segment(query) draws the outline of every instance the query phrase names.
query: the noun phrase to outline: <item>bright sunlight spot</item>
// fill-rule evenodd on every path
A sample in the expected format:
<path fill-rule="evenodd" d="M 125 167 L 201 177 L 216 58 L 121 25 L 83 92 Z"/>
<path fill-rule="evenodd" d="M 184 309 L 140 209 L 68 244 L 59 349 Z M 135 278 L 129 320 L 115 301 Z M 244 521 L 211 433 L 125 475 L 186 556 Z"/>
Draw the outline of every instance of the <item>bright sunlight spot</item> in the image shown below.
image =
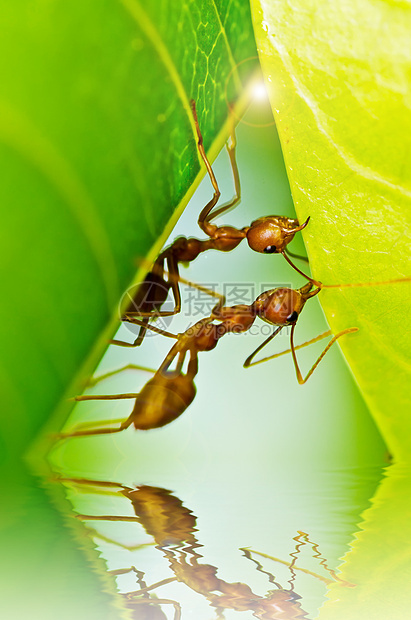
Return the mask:
<path fill-rule="evenodd" d="M 267 96 L 267 91 L 264 82 L 259 82 L 254 86 L 252 91 L 253 95 L 253 98 L 257 100 L 262 100 L 266 98 Z"/>

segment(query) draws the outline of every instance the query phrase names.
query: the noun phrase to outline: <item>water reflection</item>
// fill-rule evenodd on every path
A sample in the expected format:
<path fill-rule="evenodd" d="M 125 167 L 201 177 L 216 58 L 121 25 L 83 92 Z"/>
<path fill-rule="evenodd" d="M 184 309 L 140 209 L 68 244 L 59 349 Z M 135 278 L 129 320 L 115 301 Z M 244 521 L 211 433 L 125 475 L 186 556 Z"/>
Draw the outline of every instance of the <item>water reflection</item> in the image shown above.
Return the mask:
<path fill-rule="evenodd" d="M 275 587 L 263 595 L 255 593 L 247 583 L 228 581 L 217 575 L 219 569 L 214 565 L 202 562 L 203 556 L 197 551 L 204 546 L 197 541 L 196 516 L 171 491 L 158 487 L 143 485 L 134 488 L 108 481 L 100 481 L 78 478 L 59 478 L 60 482 L 71 485 L 94 487 L 102 492 L 105 490 L 124 497 L 131 503 L 135 516 L 96 514 L 76 514 L 78 519 L 86 521 L 138 522 L 154 541 L 155 547 L 167 562 L 171 576 L 148 584 L 147 571 L 133 566 L 108 571 L 114 576 L 132 575 L 138 588 L 129 590 L 121 595 L 126 608 L 133 613 L 133 618 L 167 618 L 161 606 L 170 606 L 174 608 L 174 620 L 182 618 L 182 603 L 172 598 L 162 596 L 156 590 L 177 581 L 204 598 L 214 610 L 216 618 L 224 619 L 226 609 L 238 612 L 251 611 L 253 617 L 263 620 L 285 619 L 290 620 L 303 620 L 309 617 L 302 606 L 302 598 L 295 589 L 296 574 L 300 571 L 328 584 L 337 583 L 341 586 L 353 586 L 342 579 L 328 566 L 326 559 L 322 556 L 316 543 L 311 541 L 307 533 L 299 532 L 294 538 L 296 543 L 294 552 L 290 554 L 291 560 L 287 561 L 247 548 L 240 548 L 244 558 L 253 563 L 256 569 Z M 312 548 L 313 556 L 329 576 L 304 569 L 296 565 L 301 548 L 306 545 Z M 289 572 L 288 587 L 283 587 L 272 573 L 263 566 L 256 556 L 286 565 Z M 105 537 L 106 542 L 120 543 Z"/>
<path fill-rule="evenodd" d="M 381 482 L 371 502 L 371 506 L 363 512 L 361 522 L 344 560 L 342 575 L 348 579 L 355 579 L 359 585 L 356 589 L 335 591 L 332 584 L 329 590 L 329 599 L 324 605 L 319 616 L 319 620 L 362 620 L 369 617 L 373 620 L 403 620 L 410 617 L 411 597 L 411 469 L 409 464 L 396 463 L 386 469 L 384 478 Z"/>

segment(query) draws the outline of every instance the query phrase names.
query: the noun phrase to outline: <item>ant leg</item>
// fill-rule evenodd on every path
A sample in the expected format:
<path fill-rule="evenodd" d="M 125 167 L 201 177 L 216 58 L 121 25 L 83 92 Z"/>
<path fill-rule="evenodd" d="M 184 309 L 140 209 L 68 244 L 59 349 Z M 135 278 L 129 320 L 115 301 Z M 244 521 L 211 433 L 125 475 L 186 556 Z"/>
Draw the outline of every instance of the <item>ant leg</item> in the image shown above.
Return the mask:
<path fill-rule="evenodd" d="M 167 272 L 169 277 L 168 280 L 173 291 L 176 305 L 174 311 L 166 312 L 156 312 L 155 317 L 164 316 L 170 316 L 180 312 L 181 306 L 181 299 L 178 284 L 181 283 L 205 293 L 210 296 L 218 300 L 213 310 L 217 310 L 224 306 L 226 300 L 225 296 L 218 292 L 188 280 L 180 276 L 178 272 L 177 265 L 174 271 L 171 263 L 168 263 L 170 267 L 170 272 Z M 165 336 L 177 339 L 178 336 L 149 324 L 143 323 L 143 319 L 135 317 L 135 313 L 127 313 L 122 317 L 123 322 L 128 322 L 139 325 L 144 325 L 145 328 Z M 126 347 L 133 347 L 137 346 L 138 338 L 133 344 L 118 340 L 109 340 L 110 344 Z M 145 315 L 142 312 L 140 317 Z"/>
<path fill-rule="evenodd" d="M 147 332 L 147 328 L 149 323 L 149 317 L 144 317 L 141 322 L 142 323 L 137 337 L 133 344 L 133 346 L 140 346 Z"/>
<path fill-rule="evenodd" d="M 90 422 L 85 422 L 77 424 L 75 428 L 78 430 L 84 429 L 87 430 L 100 427 L 102 423 L 102 421 L 93 421 L 95 422 L 88 421 Z M 119 418 L 117 419 L 111 419 L 108 421 L 103 422 L 105 423 L 109 422 L 112 426 L 112 424 L 118 424 L 123 422 L 124 418 Z"/>
<path fill-rule="evenodd" d="M 298 268 L 295 265 L 287 255 L 288 254 L 284 251 L 281 252 L 285 259 L 290 265 L 292 268 L 309 281 L 315 286 L 320 288 L 320 290 L 323 286 L 321 282 L 315 280 L 307 275 Z"/>
<path fill-rule="evenodd" d="M 236 147 L 237 145 L 235 133 L 233 128 L 229 141 L 226 145 L 231 165 L 234 182 L 235 194 L 232 200 L 224 204 L 220 207 L 212 212 L 205 218 L 208 223 L 225 212 L 229 211 L 233 208 L 241 201 L 241 188 L 238 168 L 236 160 Z"/>
<path fill-rule="evenodd" d="M 69 400 L 79 401 L 100 400 L 135 399 L 139 396 L 139 393 L 124 393 L 126 394 L 110 395 L 81 395 L 77 396 Z"/>
<path fill-rule="evenodd" d="M 159 334 L 170 338 L 176 339 L 179 337 L 175 334 L 167 331 L 157 327 L 153 325 L 147 325 L 147 329 L 149 329 Z M 142 321 L 140 319 L 133 317 L 128 317 L 124 318 L 123 317 L 123 321 L 138 325 L 141 325 Z"/>
<path fill-rule="evenodd" d="M 178 341 L 170 350 L 161 364 L 157 372 L 160 375 L 165 372 L 167 372 L 170 366 L 178 354 L 177 365 L 175 371 L 176 375 L 180 375 L 187 351 L 187 348 L 184 347 L 184 333 Z"/>
<path fill-rule="evenodd" d="M 93 539 L 96 538 L 104 542 L 115 545 L 130 552 L 142 550 L 148 547 L 156 545 L 155 541 L 146 543 L 142 543 L 133 545 L 128 545 L 115 540 L 115 539 L 105 536 L 99 532 L 95 529 L 87 525 L 87 529 L 91 531 Z"/>
<path fill-rule="evenodd" d="M 182 373 L 182 369 L 187 351 L 183 349 L 178 355 L 177 363 L 175 368 L 174 371 L 176 375 L 180 375 Z M 167 366 L 166 370 L 168 370 L 170 364 L 167 364 Z"/>
<path fill-rule="evenodd" d="M 181 608 L 179 603 L 171 599 L 158 598 L 152 599 L 148 594 L 149 591 L 176 581 L 178 577 L 173 577 L 167 578 L 149 586 L 143 581 L 144 573 L 138 570 L 133 566 L 129 569 L 121 569 L 117 571 L 111 571 L 111 574 L 125 574 L 128 572 L 134 571 L 137 579 L 137 583 L 141 586 L 140 590 L 129 592 L 124 596 L 134 604 L 157 604 L 155 605 L 169 604 L 173 605 L 175 611 L 174 616 L 174 620 L 181 620 Z M 136 599 L 137 596 L 141 596 L 143 598 Z"/>
<path fill-rule="evenodd" d="M 124 371 L 131 370 L 138 370 L 150 373 L 155 374 L 156 370 L 143 366 L 138 365 L 131 363 L 112 371 L 99 375 L 93 377 L 88 381 L 87 386 L 91 387 L 104 380 L 111 377 Z"/>
<path fill-rule="evenodd" d="M 133 599 L 128 593 L 125 598 L 128 599 L 135 605 L 141 604 L 146 605 L 151 605 L 151 604 L 159 606 L 165 604 L 169 604 L 173 605 L 174 609 L 174 616 L 173 620 L 181 620 L 181 607 L 178 602 L 171 599 L 149 598 Z"/>
<path fill-rule="evenodd" d="M 216 291 L 188 281 L 181 280 L 182 282 L 187 284 L 198 290 L 207 294 L 212 297 L 216 298 L 218 300 L 215 306 L 213 307 L 212 312 L 213 313 L 221 308 L 225 305 L 226 301 L 226 296 Z"/>
<path fill-rule="evenodd" d="M 217 203 L 221 194 L 213 171 L 204 149 L 203 143 L 203 139 L 199 125 L 196 108 L 195 101 L 191 99 L 190 104 L 196 129 L 198 139 L 197 144 L 198 150 L 202 158 L 205 165 L 213 187 L 214 189 L 214 193 L 212 198 L 203 209 L 200 214 L 198 221 L 200 227 L 208 236 L 213 237 L 213 232 L 215 227 L 207 222 L 207 217 Z"/>
<path fill-rule="evenodd" d="M 135 516 L 130 516 L 108 515 L 97 515 L 75 514 L 75 518 L 82 521 L 112 521 L 131 522 L 135 522 L 140 523 L 139 517 Z"/>
<path fill-rule="evenodd" d="M 313 557 L 319 560 L 320 564 L 332 577 L 336 581 L 341 583 L 341 585 L 348 587 L 355 587 L 355 585 L 342 579 L 337 575 L 335 571 L 328 566 L 326 558 L 323 557 L 319 550 L 319 545 L 316 543 L 310 540 L 308 534 L 298 530 L 297 535 L 294 539 L 297 543 L 298 551 L 302 545 L 306 544 L 310 545 L 315 555 Z M 293 554 L 289 554 L 294 557 L 293 564 L 294 568 L 298 568 L 294 566 L 296 559 Z"/>
<path fill-rule="evenodd" d="M 170 284 L 172 292 L 174 297 L 175 305 L 173 314 L 178 314 L 181 310 L 181 298 L 179 286 L 179 275 L 178 262 L 172 254 L 167 257 L 168 277 L 168 283 Z M 164 315 L 158 314 L 158 316 L 166 316 Z"/>
<path fill-rule="evenodd" d="M 190 359 L 187 367 L 186 376 L 188 380 L 193 381 L 195 377 L 198 373 L 198 352 L 191 349 L 190 352 Z M 178 354 L 178 358 L 176 366 L 173 372 L 177 375 L 179 375 L 182 373 L 182 369 L 187 351 L 188 350 L 183 348 L 183 350 Z M 176 353 L 165 359 L 159 371 L 160 372 L 167 370 L 175 357 Z"/>
<path fill-rule="evenodd" d="M 183 284 L 189 287 L 193 288 L 210 296 L 218 299 L 218 301 L 214 309 L 218 309 L 224 306 L 226 302 L 226 297 L 222 294 L 218 292 L 206 287 L 184 278 L 179 275 L 178 278 L 178 282 Z"/>
<path fill-rule="evenodd" d="M 300 260 L 301 260 L 307 263 L 308 265 L 309 261 L 308 258 L 306 256 L 302 256 L 294 253 L 289 250 L 288 248 L 284 248 L 284 253 L 289 254 L 287 255 Z"/>
<path fill-rule="evenodd" d="M 143 589 L 147 587 L 146 584 L 143 579 L 144 575 L 144 573 L 143 572 L 138 570 L 135 566 L 131 566 L 130 568 L 124 569 L 116 569 L 107 571 L 108 574 L 116 576 L 126 574 L 131 572 L 135 572 L 137 582 L 141 587 Z"/>
<path fill-rule="evenodd" d="M 173 582 L 177 580 L 177 577 L 173 577 L 164 579 L 149 586 L 143 581 L 144 573 L 138 570 L 135 566 L 131 566 L 130 568 L 126 569 L 120 569 L 108 571 L 109 574 L 115 575 L 119 575 L 126 574 L 133 571 L 136 575 L 137 582 L 141 587 L 141 589 L 137 591 L 128 592 L 126 596 L 130 597 L 134 595 L 146 594 L 149 590 L 155 589 L 163 585 L 166 585 Z"/>
<path fill-rule="evenodd" d="M 141 297 L 131 299 L 131 309 L 126 310 L 121 318 L 122 321 L 133 322 L 141 326 L 137 337 L 133 343 L 128 343 L 123 341 L 113 340 L 109 343 L 125 347 L 135 347 L 140 346 L 147 332 L 147 329 L 152 329 L 149 324 L 150 320 L 160 317 L 172 316 L 178 314 L 181 310 L 181 298 L 178 284 L 179 280 L 178 263 L 172 253 L 168 254 L 166 250 L 157 260 L 141 285 L 139 289 L 139 295 L 142 290 Z M 174 298 L 174 309 L 170 311 L 160 310 L 160 308 L 166 300 L 168 296 L 168 292 L 171 287 Z M 167 260 L 169 278 L 167 282 L 164 278 L 164 260 Z M 138 320 L 133 318 L 138 316 Z"/>
<path fill-rule="evenodd" d="M 144 325 L 146 329 L 149 329 L 164 336 L 176 339 L 177 337 L 176 335 L 161 329 L 149 324 L 145 323 L 144 320 L 139 319 L 126 314 L 122 319 L 123 322 L 127 322 L 138 325 Z M 110 340 L 108 344 L 113 344 L 118 346 L 129 347 L 133 347 L 137 346 L 138 338 L 134 343 L 129 343 L 122 341 L 114 339 Z"/>
<path fill-rule="evenodd" d="M 54 476 L 50 479 L 61 484 L 78 485 L 86 485 L 90 487 L 89 493 L 102 495 L 105 494 L 116 497 L 124 497 L 124 491 L 132 492 L 134 489 L 115 482 L 82 478 L 71 478 L 58 476 Z M 92 531 L 93 538 L 97 538 L 125 549 L 131 551 L 142 549 L 157 544 L 154 542 L 142 543 L 134 545 L 127 545 L 109 537 L 105 536 L 100 532 L 88 525 L 87 528 Z M 117 520 L 117 516 L 113 517 L 104 517 L 100 519 L 97 517 L 89 515 L 77 515 L 74 517 L 80 520 L 108 520 L 110 521 Z M 130 571 L 132 569 L 121 569 L 118 571 L 107 571 L 110 573 L 122 574 Z M 136 520 L 134 516 L 133 521 Z"/>
<path fill-rule="evenodd" d="M 250 355 L 245 362 L 244 365 L 245 368 L 252 366 L 280 357 L 291 352 L 291 347 L 285 350 L 263 358 L 251 363 L 251 361 L 254 357 L 274 336 L 278 332 L 274 332 L 259 348 Z M 329 330 L 306 342 L 301 344 L 294 347 L 296 351 L 297 350 L 307 346 L 327 337 L 331 335 L 331 330 Z"/>
<path fill-rule="evenodd" d="M 142 321 L 140 329 L 137 337 L 132 346 L 140 346 L 145 336 L 149 319 L 150 318 L 146 317 Z M 139 290 L 146 284 L 148 280 L 146 279 L 150 276 L 147 275 L 145 280 L 142 284 Z M 132 299 L 130 300 L 133 302 L 133 306 L 134 304 L 134 300 Z M 127 346 L 125 342 L 123 346 Z M 124 313 L 127 314 L 127 311 Z"/>
<path fill-rule="evenodd" d="M 261 344 L 257 347 L 253 353 L 246 359 L 243 365 L 243 367 L 247 368 L 248 367 L 264 361 L 270 358 L 262 358 L 264 359 L 258 361 L 253 364 L 251 363 L 256 354 L 258 354 L 262 349 L 267 344 L 282 330 L 284 326 L 280 326 Z"/>
<path fill-rule="evenodd" d="M 261 563 L 254 559 L 251 555 L 251 553 L 255 553 L 255 552 L 248 548 L 241 548 L 238 550 L 242 551 L 245 557 L 253 562 L 257 567 L 257 571 L 267 575 L 268 577 L 269 582 L 274 584 L 277 588 L 281 590 L 282 589 L 281 585 L 277 582 L 275 580 L 275 576 L 267 571 L 264 570 L 261 564 Z"/>
<path fill-rule="evenodd" d="M 314 364 L 308 373 L 305 378 L 303 378 L 297 361 L 293 339 L 295 327 L 295 322 L 292 326 L 290 338 L 291 346 L 291 350 L 295 367 L 297 378 L 299 384 L 304 384 L 308 380 L 315 370 L 320 362 L 331 347 L 339 338 L 345 334 L 352 333 L 358 331 L 358 327 L 348 328 L 343 330 L 334 336 L 331 340 L 327 345 Z"/>
<path fill-rule="evenodd" d="M 251 549 L 247 549 L 248 554 L 246 557 L 252 553 L 261 557 L 277 562 L 286 566 L 290 568 L 292 563 L 270 555 Z M 294 570 L 296 570 L 312 576 L 317 578 L 322 581 L 328 585 L 333 583 L 333 580 L 323 576 L 319 575 L 316 573 L 307 569 L 302 568 L 293 566 Z M 245 548 L 240 550 L 245 551 Z"/>
<path fill-rule="evenodd" d="M 163 585 L 167 585 L 168 584 L 176 581 L 178 577 L 170 577 L 155 583 L 149 586 L 146 586 L 136 591 L 132 591 L 128 593 L 128 597 L 137 596 L 143 594 L 144 594 Z"/>
<path fill-rule="evenodd" d="M 164 258 L 161 254 L 152 266 L 147 264 L 148 270 L 144 279 L 140 284 L 135 294 L 131 295 L 129 291 L 126 295 L 129 299 L 129 303 L 124 312 L 125 315 L 130 315 L 143 316 L 142 323 L 137 337 L 133 346 L 140 346 L 147 332 L 147 325 L 152 317 L 158 314 L 159 310 L 167 298 L 170 286 L 164 278 Z"/>
<path fill-rule="evenodd" d="M 55 437 L 58 440 L 62 440 L 67 438 L 89 436 L 105 434 L 109 434 L 121 432 L 129 427 L 132 423 L 134 418 L 133 413 L 126 419 L 122 422 L 118 428 L 108 427 L 98 428 L 96 429 L 80 430 L 75 431 L 58 433 Z M 106 424 L 112 422 L 117 422 L 115 421 L 105 421 Z M 131 396 L 119 395 L 125 397 L 131 398 Z"/>
<path fill-rule="evenodd" d="M 148 311 L 126 311 L 122 318 L 123 321 L 130 317 L 143 317 L 147 319 L 177 315 L 181 310 L 181 298 L 178 284 L 182 281 L 179 274 L 178 262 L 171 251 L 168 255 L 167 249 L 162 255 L 162 261 L 167 260 L 168 272 L 161 268 L 162 279 L 165 273 L 168 275 L 168 280 L 164 282 L 168 289 L 171 288 L 174 298 L 175 306 L 173 310 L 167 311 L 156 309 Z M 143 325 L 145 332 L 148 327 L 146 320 Z M 154 265 L 152 272 L 157 276 L 157 272 Z M 142 325 L 143 321 L 141 320 L 138 324 Z M 160 302 L 164 303 L 165 299 Z"/>

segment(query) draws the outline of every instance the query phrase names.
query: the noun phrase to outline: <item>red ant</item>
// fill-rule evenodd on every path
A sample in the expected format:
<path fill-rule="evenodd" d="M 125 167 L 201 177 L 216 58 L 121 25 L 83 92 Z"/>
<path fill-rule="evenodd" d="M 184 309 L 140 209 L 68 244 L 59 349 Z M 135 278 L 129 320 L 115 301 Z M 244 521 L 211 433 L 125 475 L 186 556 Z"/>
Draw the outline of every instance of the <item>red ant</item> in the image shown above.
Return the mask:
<path fill-rule="evenodd" d="M 75 397 L 76 401 L 98 400 L 136 399 L 132 412 L 117 428 L 109 427 L 79 430 L 67 433 L 61 433 L 56 436 L 60 439 L 75 437 L 116 433 L 124 430 L 133 424 L 137 430 L 147 430 L 162 427 L 173 421 L 183 413 L 194 399 L 196 392 L 194 379 L 198 372 L 198 352 L 213 350 L 222 336 L 231 331 L 244 331 L 250 328 L 256 317 L 242 313 L 242 306 L 238 313 L 233 307 L 233 314 L 219 324 L 212 323 L 216 317 L 212 316 L 202 319 L 182 333 L 176 335 L 150 325 L 149 329 L 163 335 L 177 340 L 154 375 L 145 385 L 139 393 L 129 393 L 114 395 L 83 395 Z M 149 370 L 135 365 L 129 365 L 112 372 L 108 373 L 94 380 L 94 383 L 129 368 Z M 222 305 L 225 298 L 217 293 L 198 287 L 211 295 L 221 298 L 216 308 Z M 190 354 L 186 373 L 181 372 L 188 352 Z M 143 324 L 138 318 L 128 318 L 131 323 Z M 175 359 L 176 361 L 175 370 L 168 370 Z"/>
<path fill-rule="evenodd" d="M 248 330 L 257 316 L 266 322 L 277 327 L 271 335 L 244 361 L 244 368 L 267 361 L 291 352 L 297 377 L 298 383 L 303 385 L 309 379 L 320 362 L 331 347 L 341 336 L 358 331 L 357 327 L 347 328 L 334 335 L 303 379 L 296 356 L 296 350 L 305 347 L 331 335 L 330 330 L 298 346 L 294 345 L 294 334 L 296 325 L 301 312 L 307 300 L 315 296 L 323 289 L 365 287 L 410 282 L 411 278 L 407 277 L 385 281 L 364 283 L 321 285 L 315 286 L 310 282 L 298 289 L 293 289 L 281 287 L 267 291 L 258 296 L 252 304 L 229 307 L 223 307 L 223 296 L 212 312 L 211 317 L 222 322 L 224 326 L 230 325 L 230 331 L 239 333 Z M 284 327 L 291 327 L 290 334 L 290 349 L 275 354 L 253 362 L 255 355 L 261 351 Z"/>
<path fill-rule="evenodd" d="M 127 419 L 122 422 L 118 428 L 108 427 L 96 429 L 81 430 L 59 434 L 58 438 L 116 433 L 124 430 L 133 424 L 137 430 L 146 430 L 161 427 L 173 421 L 182 414 L 194 399 L 196 392 L 194 379 L 198 371 L 198 352 L 207 351 L 214 349 L 222 333 L 218 325 L 212 323 L 212 318 L 207 318 L 199 321 L 183 333 L 175 335 L 149 325 L 152 330 L 177 340 L 154 375 L 145 385 L 139 393 L 131 393 L 115 395 L 87 395 L 74 397 L 76 401 L 91 400 L 101 400 L 136 399 L 132 412 Z M 186 373 L 181 372 L 188 351 L 190 355 Z M 125 369 L 123 368 L 100 377 L 100 380 Z M 176 369 L 170 371 L 169 367 L 177 357 Z M 132 321 L 140 323 L 135 319 Z"/>
<path fill-rule="evenodd" d="M 240 230 L 231 226 L 218 226 L 212 223 L 214 219 L 237 205 L 241 199 L 241 188 L 235 154 L 236 142 L 234 134 L 227 145 L 235 186 L 235 196 L 231 201 L 215 209 L 220 197 L 219 187 L 210 163 L 205 152 L 194 100 L 191 100 L 191 107 L 198 139 L 198 150 L 205 165 L 214 190 L 213 197 L 202 210 L 198 219 L 198 225 L 209 238 L 202 240 L 192 237 L 179 237 L 158 256 L 153 267 L 139 287 L 122 319 L 126 320 L 134 316 L 141 317 L 142 322 L 138 336 L 134 343 L 112 340 L 113 344 L 129 347 L 139 346 L 143 341 L 149 321 L 154 317 L 175 315 L 181 311 L 181 297 L 179 287 L 179 263 L 190 263 L 202 253 L 211 249 L 227 252 L 236 248 L 245 237 L 251 249 L 257 252 L 270 254 L 277 253 L 282 254 L 288 263 L 300 274 L 313 284 L 319 287 L 320 283 L 312 279 L 295 266 L 289 257 L 306 259 L 290 252 L 287 247 L 296 233 L 307 227 L 310 217 L 301 226 L 297 219 L 283 216 L 267 216 L 259 218 Z M 160 310 L 171 289 L 174 299 L 174 309 L 170 311 Z M 165 264 L 167 264 L 168 280 L 165 279 Z"/>
<path fill-rule="evenodd" d="M 167 620 L 167 617 L 160 607 L 163 605 L 172 605 L 174 608 L 174 620 L 181 620 L 181 607 L 180 603 L 172 599 L 166 598 L 151 597 L 149 593 L 152 587 L 148 586 L 144 580 L 144 573 L 133 566 L 129 568 L 109 571 L 107 572 L 114 576 L 118 576 L 133 572 L 135 573 L 137 582 L 140 587 L 140 596 L 135 596 L 134 593 L 121 593 L 124 605 L 128 611 L 135 612 L 131 617 L 137 620 Z M 161 581 L 161 585 L 175 581 L 174 577 L 169 579 Z"/>
<path fill-rule="evenodd" d="M 147 430 L 164 426 L 173 421 L 183 413 L 194 399 L 196 392 L 194 379 L 198 372 L 198 352 L 213 350 L 222 336 L 228 333 L 241 333 L 249 330 L 257 317 L 276 327 L 274 331 L 244 362 L 245 368 L 283 355 L 291 351 L 299 384 L 305 384 L 331 347 L 341 336 L 358 331 L 357 327 L 347 328 L 334 335 L 304 378 L 300 370 L 295 351 L 332 334 L 328 331 L 298 346 L 294 345 L 294 331 L 301 312 L 307 300 L 315 296 L 324 288 L 362 287 L 411 281 L 411 277 L 381 282 L 334 285 L 322 285 L 314 288 L 311 282 L 298 289 L 282 287 L 263 292 L 251 305 L 224 306 L 225 297 L 215 292 L 191 283 L 190 284 L 219 299 L 210 316 L 199 321 L 182 333 L 176 335 L 150 325 L 147 327 L 158 333 L 177 340 L 165 358 L 160 367 L 139 393 L 133 393 L 114 395 L 96 395 L 76 396 L 75 400 L 97 400 L 136 399 L 133 410 L 127 419 L 122 422 L 118 428 L 107 427 L 93 430 L 82 430 L 58 434 L 59 438 L 115 433 L 120 432 L 132 425 L 139 430 Z M 253 362 L 255 355 L 285 327 L 291 327 L 290 336 L 290 349 Z M 190 355 L 186 375 L 181 371 L 188 351 Z M 141 325 L 141 320 L 128 316 L 127 321 Z M 170 366 L 177 357 L 176 369 L 169 371 Z M 212 321 L 220 321 L 218 325 Z"/>
<path fill-rule="evenodd" d="M 152 599 L 149 595 L 150 591 L 176 581 L 184 584 L 207 600 L 221 619 L 224 609 L 230 609 L 236 611 L 252 611 L 254 617 L 264 620 L 272 620 L 282 617 L 286 614 L 288 619 L 307 617 L 300 604 L 301 598 L 294 590 L 297 569 L 321 580 L 328 584 L 337 581 L 346 586 L 353 586 L 342 580 L 333 570 L 328 567 L 325 559 L 321 555 L 316 544 L 310 541 L 307 534 L 301 532 L 293 539 L 297 542 L 291 563 L 245 548 L 240 549 L 245 557 L 257 565 L 257 570 L 267 575 L 276 588 L 263 596 L 254 593 L 247 584 L 240 582 L 229 583 L 217 576 L 218 569 L 214 565 L 200 563 L 201 555 L 195 551 L 201 547 L 195 536 L 196 528 L 196 517 L 183 503 L 168 490 L 145 485 L 134 488 L 111 482 L 60 478 L 61 482 L 90 485 L 114 489 L 131 502 L 136 516 L 128 517 L 105 515 L 77 515 L 78 519 L 85 520 L 138 522 L 154 540 L 157 548 L 161 551 L 169 564 L 174 576 L 148 586 L 141 580 L 145 574 L 133 567 L 109 572 L 114 575 L 118 575 L 135 572 L 140 589 L 123 595 L 129 607 L 142 605 L 146 606 L 172 604 L 175 610 L 174 620 L 181 618 L 181 606 L 178 602 L 168 598 Z M 333 579 L 328 578 L 295 566 L 301 547 L 306 544 L 312 546 L 315 556 L 329 573 Z M 285 589 L 277 582 L 272 574 L 264 570 L 259 562 L 253 558 L 252 554 L 259 555 L 284 564 L 290 569 L 291 577 L 288 582 L 290 587 Z"/>

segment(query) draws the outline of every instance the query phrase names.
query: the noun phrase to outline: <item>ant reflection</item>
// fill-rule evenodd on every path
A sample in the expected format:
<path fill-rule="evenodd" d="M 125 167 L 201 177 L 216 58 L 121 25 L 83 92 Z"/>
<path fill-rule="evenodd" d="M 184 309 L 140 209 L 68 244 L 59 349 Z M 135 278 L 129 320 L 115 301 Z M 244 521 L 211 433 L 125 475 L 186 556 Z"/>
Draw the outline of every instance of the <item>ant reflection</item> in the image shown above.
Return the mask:
<path fill-rule="evenodd" d="M 144 573 L 133 566 L 110 572 L 116 576 L 134 572 L 138 589 L 122 594 L 128 609 L 136 612 L 135 618 L 142 618 L 142 611 L 150 615 L 144 616 L 153 620 L 166 618 L 161 608 L 162 604 L 174 606 L 174 620 L 181 619 L 181 606 L 177 601 L 167 598 L 153 598 L 150 592 L 172 582 L 180 582 L 205 598 L 214 609 L 218 619 L 224 619 L 224 610 L 242 611 L 251 611 L 253 616 L 261 620 L 273 620 L 283 618 L 290 620 L 303 620 L 309 618 L 301 606 L 301 596 L 293 589 L 297 571 L 304 572 L 328 584 L 336 581 L 345 586 L 353 585 L 341 580 L 336 573 L 328 567 L 325 559 L 321 555 L 316 544 L 312 542 L 304 532 L 299 532 L 294 539 L 296 541 L 295 552 L 290 554 L 293 561 L 289 562 L 246 548 L 240 549 L 246 559 L 254 563 L 258 571 L 267 575 L 269 582 L 275 586 L 264 595 L 256 594 L 247 584 L 240 582 L 231 583 L 217 576 L 218 568 L 210 564 L 201 563 L 202 556 L 195 550 L 202 547 L 195 537 L 196 517 L 183 503 L 168 490 L 144 485 L 133 488 L 111 482 L 69 478 L 58 478 L 59 482 L 94 486 L 98 488 L 112 489 L 115 493 L 126 497 L 131 503 L 136 516 L 88 515 L 80 514 L 76 517 L 81 520 L 122 521 L 139 523 L 154 540 L 157 549 L 161 551 L 168 562 L 173 576 L 150 585 L 143 580 Z M 297 557 L 303 545 L 309 545 L 314 550 L 314 556 L 330 575 L 331 579 L 296 566 Z M 287 565 L 291 575 L 287 588 L 282 587 L 271 573 L 263 569 L 262 564 L 252 556 L 257 555 Z"/>
<path fill-rule="evenodd" d="M 181 607 L 179 603 L 171 599 L 163 598 L 151 598 L 149 592 L 152 587 L 157 587 L 176 580 L 173 578 L 167 579 L 149 588 L 143 579 L 145 574 L 132 566 L 131 568 L 114 570 L 108 573 L 114 576 L 117 576 L 132 572 L 136 574 L 136 580 L 141 589 L 138 592 L 142 595 L 138 598 L 132 596 L 133 593 L 122 593 L 123 601 L 126 608 L 130 611 L 135 612 L 132 616 L 133 620 L 169 620 L 161 608 L 162 605 L 172 605 L 174 608 L 174 620 L 179 620 L 181 617 Z"/>

